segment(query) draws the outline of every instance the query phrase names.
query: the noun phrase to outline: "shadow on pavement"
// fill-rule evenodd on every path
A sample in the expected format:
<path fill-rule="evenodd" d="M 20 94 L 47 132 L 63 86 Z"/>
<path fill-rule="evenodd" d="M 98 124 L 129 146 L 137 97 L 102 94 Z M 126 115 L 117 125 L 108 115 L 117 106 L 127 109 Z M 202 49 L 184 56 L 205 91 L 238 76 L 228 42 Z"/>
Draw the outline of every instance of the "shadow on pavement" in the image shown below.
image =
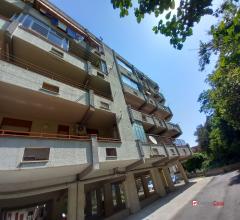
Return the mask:
<path fill-rule="evenodd" d="M 230 181 L 228 185 L 231 186 L 236 184 L 240 184 L 240 170 L 239 170 L 237 175 L 236 175 L 232 177 L 231 177 Z"/>
<path fill-rule="evenodd" d="M 175 190 L 169 193 L 164 197 L 161 197 L 157 200 L 150 204 L 146 206 L 139 212 L 134 214 L 135 215 L 130 215 L 127 219 L 131 220 L 131 217 L 133 217 L 133 219 L 143 219 L 150 215 L 155 211 L 161 207 L 165 205 L 171 201 L 173 199 L 195 184 L 196 182 L 189 182 L 189 183 L 185 185 L 175 186 Z"/>

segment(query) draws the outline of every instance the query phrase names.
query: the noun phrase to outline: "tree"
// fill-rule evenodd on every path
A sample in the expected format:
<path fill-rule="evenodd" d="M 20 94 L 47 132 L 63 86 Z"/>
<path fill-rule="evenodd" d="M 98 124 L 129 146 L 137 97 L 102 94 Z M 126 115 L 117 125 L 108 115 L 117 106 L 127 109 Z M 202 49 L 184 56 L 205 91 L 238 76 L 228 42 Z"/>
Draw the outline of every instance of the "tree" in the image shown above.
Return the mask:
<path fill-rule="evenodd" d="M 216 67 L 213 73 L 208 75 L 207 81 L 211 88 L 200 95 L 199 100 L 202 104 L 201 111 L 202 111 L 210 115 L 214 113 L 218 115 L 236 129 L 240 130 L 240 106 L 239 102 L 240 92 L 240 22 L 239 24 L 240 16 L 240 8 L 233 4 L 226 3 L 222 6 L 223 14 L 223 20 L 217 25 L 212 27 L 210 32 L 212 39 L 206 43 L 201 43 L 199 55 L 200 55 L 200 66 L 202 71 L 205 67 L 205 65 L 209 63 L 211 55 L 214 53 L 219 55 L 218 61 Z"/>
<path fill-rule="evenodd" d="M 207 76 L 207 81 L 210 86 L 210 88 L 202 93 L 199 98 L 199 100 L 202 104 L 201 111 L 205 112 L 211 120 L 210 121 L 209 146 L 208 156 L 209 162 L 208 166 L 220 166 L 231 163 L 236 162 L 240 160 L 240 105 L 239 101 L 240 93 L 240 22 L 240 11 L 238 6 L 230 1 L 226 1 L 221 7 L 222 19 L 220 23 L 211 27 L 211 31 L 209 33 L 211 36 L 211 40 L 205 43 L 201 42 L 199 54 L 200 56 L 200 69 L 204 70 L 205 66 L 210 63 L 210 59 L 212 54 L 218 55 L 218 60 L 214 71 Z"/>
<path fill-rule="evenodd" d="M 199 23 L 202 17 L 206 15 L 213 15 L 218 16 L 223 12 L 219 9 L 213 12 L 212 3 L 213 0 L 180 0 L 180 4 L 176 9 L 176 13 L 172 12 L 175 7 L 175 0 L 138 0 L 134 9 L 134 13 L 136 17 L 138 24 L 144 18 L 145 14 L 153 14 L 157 17 L 161 16 L 158 23 L 153 27 L 153 31 L 157 34 L 158 32 L 170 38 L 170 43 L 175 47 L 173 48 L 181 49 L 187 37 L 191 36 L 193 32 L 192 29 L 194 27 L 195 23 Z M 133 7 L 133 0 L 111 0 L 114 9 L 119 8 L 120 10 L 120 18 L 129 15 L 129 9 Z M 224 0 L 227 2 L 236 2 L 239 0 Z M 167 13 L 163 19 L 162 15 L 165 13 Z"/>
<path fill-rule="evenodd" d="M 193 158 L 191 158 L 184 163 L 184 165 L 185 169 L 189 172 L 195 172 L 196 170 L 200 170 L 202 169 L 202 165 L 203 163 L 206 159 L 207 158 L 205 154 L 203 153 L 194 153 L 192 157 Z"/>
<path fill-rule="evenodd" d="M 196 130 L 194 134 L 197 138 L 196 140 L 198 144 L 198 146 L 200 146 L 202 150 L 208 152 L 209 150 L 210 141 L 209 137 L 211 130 L 211 121 L 210 117 L 207 117 L 207 119 L 204 125 L 199 125 Z"/>

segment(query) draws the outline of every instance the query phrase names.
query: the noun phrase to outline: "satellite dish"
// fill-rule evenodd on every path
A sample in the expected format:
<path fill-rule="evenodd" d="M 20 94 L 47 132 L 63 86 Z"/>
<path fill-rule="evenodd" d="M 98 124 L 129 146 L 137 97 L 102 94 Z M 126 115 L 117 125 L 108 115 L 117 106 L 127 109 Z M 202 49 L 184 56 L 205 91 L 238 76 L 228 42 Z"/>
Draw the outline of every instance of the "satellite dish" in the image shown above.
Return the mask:
<path fill-rule="evenodd" d="M 157 140 L 152 136 L 148 136 L 150 141 L 154 144 L 157 145 Z"/>

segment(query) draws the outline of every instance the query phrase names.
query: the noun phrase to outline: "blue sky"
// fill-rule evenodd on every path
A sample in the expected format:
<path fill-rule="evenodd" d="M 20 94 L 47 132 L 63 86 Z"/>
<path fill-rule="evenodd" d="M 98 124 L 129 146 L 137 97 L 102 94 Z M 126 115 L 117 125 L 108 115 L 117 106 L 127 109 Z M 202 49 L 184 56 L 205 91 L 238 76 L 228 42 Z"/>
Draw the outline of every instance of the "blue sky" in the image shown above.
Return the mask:
<path fill-rule="evenodd" d="M 133 15 L 120 19 L 118 10 L 114 10 L 109 0 L 102 1 L 90 0 L 50 0 L 57 6 L 98 37 L 102 37 L 104 42 L 159 84 L 160 90 L 164 95 L 166 99 L 166 103 L 172 110 L 174 115 L 171 122 L 178 123 L 182 127 L 183 135 L 179 138 L 183 139 L 192 146 L 196 145 L 195 140 L 194 132 L 197 126 L 205 121 L 205 115 L 199 112 L 200 105 L 197 101 L 199 94 L 208 87 L 204 81 L 207 74 L 211 72 L 213 68 L 213 64 L 209 65 L 205 72 L 199 72 L 198 59 L 198 50 L 200 40 L 205 41 L 209 38 L 207 34 L 211 24 L 215 21 L 211 16 L 204 17 L 198 25 L 194 28 L 194 35 L 187 40 L 183 49 L 179 51 L 173 48 L 169 43 L 169 39 L 163 36 L 154 34 L 151 27 L 157 22 L 154 16 L 147 16 L 139 25 Z"/>

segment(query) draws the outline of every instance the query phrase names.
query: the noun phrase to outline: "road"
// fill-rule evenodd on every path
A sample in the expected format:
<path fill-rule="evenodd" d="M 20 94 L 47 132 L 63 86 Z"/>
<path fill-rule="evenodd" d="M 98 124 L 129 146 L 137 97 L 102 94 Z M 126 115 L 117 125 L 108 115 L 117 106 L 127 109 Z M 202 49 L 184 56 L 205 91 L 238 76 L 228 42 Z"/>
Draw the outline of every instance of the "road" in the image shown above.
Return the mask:
<path fill-rule="evenodd" d="M 193 207 L 191 201 L 180 210 L 172 219 L 173 220 L 234 220 L 240 220 L 240 171 L 236 171 L 216 176 L 196 195 L 192 198 L 197 201 L 197 205 Z M 213 202 L 215 201 L 221 202 L 218 204 Z M 221 203 L 224 202 L 224 205 Z"/>

